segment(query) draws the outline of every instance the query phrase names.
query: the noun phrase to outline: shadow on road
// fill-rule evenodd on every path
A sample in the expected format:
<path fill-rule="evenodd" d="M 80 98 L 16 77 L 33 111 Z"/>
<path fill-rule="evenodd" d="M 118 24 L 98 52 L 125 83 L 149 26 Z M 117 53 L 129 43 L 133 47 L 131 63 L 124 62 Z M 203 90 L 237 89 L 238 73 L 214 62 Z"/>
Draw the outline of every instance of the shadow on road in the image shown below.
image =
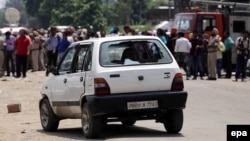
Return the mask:
<path fill-rule="evenodd" d="M 185 137 L 181 134 L 170 134 L 164 131 L 152 129 L 144 127 L 136 126 L 137 125 L 131 126 L 125 126 L 118 124 L 110 124 L 105 127 L 104 128 L 99 139 L 94 139 L 97 140 L 103 140 L 112 139 L 117 138 L 115 139 L 124 138 L 138 138 L 138 139 L 142 138 L 142 139 L 146 137 L 148 138 L 167 137 L 165 138 L 172 137 L 177 137 L 175 138 Z M 64 138 L 67 138 L 75 140 L 81 140 L 86 139 L 83 134 L 81 128 L 60 128 L 55 132 L 46 132 L 42 130 L 36 130 L 39 132 L 45 134 L 49 136 L 56 136 Z"/>

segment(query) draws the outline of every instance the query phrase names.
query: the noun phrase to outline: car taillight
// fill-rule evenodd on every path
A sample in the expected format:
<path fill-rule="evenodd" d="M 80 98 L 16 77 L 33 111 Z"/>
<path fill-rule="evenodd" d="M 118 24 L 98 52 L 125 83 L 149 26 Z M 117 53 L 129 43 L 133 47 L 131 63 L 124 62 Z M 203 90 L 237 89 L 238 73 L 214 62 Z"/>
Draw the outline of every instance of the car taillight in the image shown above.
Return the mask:
<path fill-rule="evenodd" d="M 183 77 L 181 73 L 177 73 L 174 78 L 172 84 L 171 90 L 174 91 L 179 90 L 183 90 L 184 86 L 183 81 Z"/>
<path fill-rule="evenodd" d="M 108 84 L 104 78 L 95 78 L 94 80 L 95 94 L 96 95 L 106 95 L 110 94 L 110 88 Z"/>

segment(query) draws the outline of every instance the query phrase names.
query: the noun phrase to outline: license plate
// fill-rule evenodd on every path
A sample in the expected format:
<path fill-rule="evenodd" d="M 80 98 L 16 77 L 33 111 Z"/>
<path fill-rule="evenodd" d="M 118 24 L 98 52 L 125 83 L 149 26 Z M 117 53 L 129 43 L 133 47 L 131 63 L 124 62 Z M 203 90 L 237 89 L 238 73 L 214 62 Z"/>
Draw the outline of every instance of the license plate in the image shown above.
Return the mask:
<path fill-rule="evenodd" d="M 127 106 L 128 110 L 141 109 L 147 109 L 154 108 L 158 108 L 158 102 L 157 100 L 154 100 L 150 101 L 143 101 L 131 102 L 127 102 Z"/>

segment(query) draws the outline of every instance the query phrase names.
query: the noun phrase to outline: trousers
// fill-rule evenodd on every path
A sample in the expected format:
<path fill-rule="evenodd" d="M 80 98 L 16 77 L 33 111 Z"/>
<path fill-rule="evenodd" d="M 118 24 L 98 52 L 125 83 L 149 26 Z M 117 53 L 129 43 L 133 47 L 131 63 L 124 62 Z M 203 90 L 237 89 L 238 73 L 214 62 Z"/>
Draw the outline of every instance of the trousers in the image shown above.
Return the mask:
<path fill-rule="evenodd" d="M 212 78 L 216 78 L 216 68 L 217 56 L 216 52 L 211 52 L 209 53 L 208 53 L 207 57 L 207 61 L 208 73 L 208 77 Z"/>

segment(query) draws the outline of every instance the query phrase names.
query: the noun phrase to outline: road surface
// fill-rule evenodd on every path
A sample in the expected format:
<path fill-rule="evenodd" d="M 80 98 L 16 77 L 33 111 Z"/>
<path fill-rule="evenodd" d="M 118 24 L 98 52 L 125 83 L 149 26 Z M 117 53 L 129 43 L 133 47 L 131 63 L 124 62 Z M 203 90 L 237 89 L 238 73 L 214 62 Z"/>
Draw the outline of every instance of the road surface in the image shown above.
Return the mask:
<path fill-rule="evenodd" d="M 184 125 L 180 134 L 168 134 L 166 133 L 163 125 L 152 120 L 144 121 L 137 121 L 135 126 L 129 127 L 122 126 L 119 122 L 111 123 L 107 126 L 98 140 L 117 141 L 151 141 L 155 140 L 160 141 L 164 141 L 168 140 L 175 141 L 226 141 L 226 129 L 228 124 L 250 124 L 250 82 L 233 82 L 229 79 L 220 79 L 216 81 L 198 80 L 185 80 L 184 82 L 186 91 L 188 91 L 188 99 L 186 107 L 184 111 Z M 43 131 L 40 122 L 38 107 L 38 102 L 41 97 L 39 93 L 42 84 L 47 78 L 44 72 L 28 72 L 27 78 L 23 79 L 7 78 L 0 78 L 0 141 L 59 141 L 67 141 L 90 140 L 85 138 L 82 133 L 80 120 L 65 120 L 60 122 L 58 131 L 49 133 Z M 22 111 L 18 113 L 8 113 L 6 105 L 12 103 L 21 103 L 22 107 Z"/>

